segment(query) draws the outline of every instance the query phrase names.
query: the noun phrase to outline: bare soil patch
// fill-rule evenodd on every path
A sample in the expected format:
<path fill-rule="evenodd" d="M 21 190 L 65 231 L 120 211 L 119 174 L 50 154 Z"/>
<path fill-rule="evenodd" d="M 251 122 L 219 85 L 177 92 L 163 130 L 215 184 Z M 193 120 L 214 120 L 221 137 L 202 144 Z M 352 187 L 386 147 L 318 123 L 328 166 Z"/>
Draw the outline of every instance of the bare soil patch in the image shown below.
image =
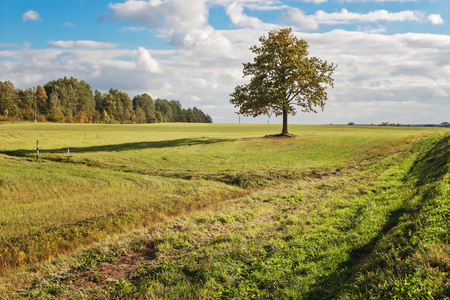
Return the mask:
<path fill-rule="evenodd" d="M 117 259 L 114 263 L 104 262 L 90 269 L 78 272 L 72 276 L 72 280 L 77 287 L 97 288 L 112 284 L 117 280 L 123 279 L 126 274 L 139 267 L 144 262 L 154 260 L 156 257 L 154 248 L 148 248 L 138 252 L 132 252 L 124 254 Z"/>

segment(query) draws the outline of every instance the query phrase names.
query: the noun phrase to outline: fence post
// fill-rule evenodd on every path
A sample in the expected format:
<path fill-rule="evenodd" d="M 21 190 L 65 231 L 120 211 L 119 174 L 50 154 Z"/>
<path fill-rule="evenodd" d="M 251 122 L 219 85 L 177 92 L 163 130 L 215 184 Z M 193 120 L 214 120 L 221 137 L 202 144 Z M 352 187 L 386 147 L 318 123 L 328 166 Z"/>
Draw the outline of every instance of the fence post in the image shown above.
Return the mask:
<path fill-rule="evenodd" d="M 39 158 L 39 142 L 37 139 L 37 161 Z"/>

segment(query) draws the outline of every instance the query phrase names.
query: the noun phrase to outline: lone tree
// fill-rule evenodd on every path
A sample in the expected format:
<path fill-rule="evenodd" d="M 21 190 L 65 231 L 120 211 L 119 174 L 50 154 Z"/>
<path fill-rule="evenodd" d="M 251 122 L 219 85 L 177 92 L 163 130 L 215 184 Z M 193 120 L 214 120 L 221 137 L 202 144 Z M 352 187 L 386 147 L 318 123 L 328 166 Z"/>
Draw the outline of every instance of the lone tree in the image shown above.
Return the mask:
<path fill-rule="evenodd" d="M 323 110 L 327 98 L 326 85 L 334 86 L 332 75 L 337 66 L 332 63 L 330 64 L 315 57 L 308 57 L 308 43 L 303 39 L 298 39 L 292 32 L 292 28 L 286 28 L 269 32 L 268 37 L 264 36 L 260 37 L 260 48 L 255 45 L 249 48 L 256 56 L 253 63 L 244 63 L 243 76 L 251 76 L 250 83 L 237 86 L 231 96 L 230 102 L 239 108 L 239 114 L 250 116 L 268 115 L 283 116 L 283 127 L 281 135 L 289 136 L 288 127 L 288 114 L 296 115 L 296 106 L 300 106 L 303 112 L 316 112 L 315 107 L 319 107 Z"/>

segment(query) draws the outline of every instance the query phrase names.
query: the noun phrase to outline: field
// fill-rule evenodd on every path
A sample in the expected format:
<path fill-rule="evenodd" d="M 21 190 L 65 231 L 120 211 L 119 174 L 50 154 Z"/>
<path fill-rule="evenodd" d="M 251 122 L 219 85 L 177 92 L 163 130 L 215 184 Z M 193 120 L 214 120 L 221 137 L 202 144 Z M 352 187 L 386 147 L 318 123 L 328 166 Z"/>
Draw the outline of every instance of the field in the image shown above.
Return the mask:
<path fill-rule="evenodd" d="M 434 128 L 327 126 L 290 125 L 294 138 L 265 137 L 279 132 L 280 125 L 218 124 L 150 124 L 146 125 L 32 124 L 0 124 L 0 295 L 10 299 L 34 298 L 61 299 L 246 299 L 259 298 L 280 299 L 395 299 L 442 299 L 450 296 L 450 215 L 449 130 Z M 36 140 L 39 140 L 40 156 L 36 159 Z"/>

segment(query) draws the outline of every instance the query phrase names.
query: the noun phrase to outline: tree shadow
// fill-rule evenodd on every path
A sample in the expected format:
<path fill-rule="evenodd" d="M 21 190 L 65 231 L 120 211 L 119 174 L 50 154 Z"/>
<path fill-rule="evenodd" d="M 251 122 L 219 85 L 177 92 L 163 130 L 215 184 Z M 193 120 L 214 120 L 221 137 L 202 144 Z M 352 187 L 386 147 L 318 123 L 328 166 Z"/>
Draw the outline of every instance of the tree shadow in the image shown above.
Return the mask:
<path fill-rule="evenodd" d="M 40 153 L 61 154 L 67 153 L 67 149 L 70 149 L 70 154 L 77 153 L 108 152 L 117 152 L 137 150 L 170 148 L 194 146 L 199 145 L 207 145 L 232 141 L 232 139 L 216 139 L 194 138 L 187 138 L 181 139 L 159 141 L 139 142 L 117 144 L 82 147 L 73 147 L 49 149 L 44 148 L 40 148 Z M 18 149 L 14 150 L 0 151 L 1 154 L 19 157 L 32 157 L 36 155 L 36 149 Z"/>
<path fill-rule="evenodd" d="M 335 299 L 350 286 L 354 283 L 355 275 L 358 274 L 364 273 L 365 270 L 361 268 L 363 265 L 365 260 L 371 256 L 382 238 L 395 227 L 400 224 L 401 219 L 404 215 L 413 213 L 417 210 L 404 206 L 403 206 L 391 212 L 388 219 L 378 234 L 362 246 L 351 250 L 349 254 L 349 258 L 338 265 L 334 271 L 317 281 L 313 288 L 305 295 L 304 299 Z M 367 285 L 365 284 L 360 282 L 360 285 Z"/>
<path fill-rule="evenodd" d="M 390 216 L 377 235 L 360 247 L 352 249 L 349 254 L 349 258 L 345 261 L 339 264 L 337 268 L 331 273 L 317 281 L 313 288 L 305 295 L 304 299 L 334 299 L 336 298 L 354 284 L 355 274 L 363 274 L 369 270 L 364 269 L 364 262 L 372 256 L 378 248 L 380 241 L 405 219 L 413 220 L 417 218 L 428 202 L 432 200 L 434 196 L 436 186 L 449 170 L 450 166 L 450 135 L 447 136 L 433 144 L 432 148 L 414 162 L 403 178 L 404 182 L 411 182 L 418 188 L 415 194 L 404 200 L 403 204 L 398 208 L 390 212 Z M 412 235 L 418 228 L 413 224 L 405 224 L 405 236 L 409 231 Z M 402 245 L 401 239 L 398 239 L 398 235 L 392 235 L 392 243 L 398 246 Z M 420 195 L 420 200 L 413 204 L 410 200 Z M 370 286 L 370 282 L 359 282 L 360 286 Z M 408 251 L 414 251 L 411 247 Z M 359 216 L 355 216 L 360 220 Z M 358 211 L 357 214 L 362 212 Z"/>
<path fill-rule="evenodd" d="M 407 175 L 405 178 L 406 181 L 416 179 L 416 186 L 418 187 L 434 182 L 438 181 L 449 171 L 450 163 L 450 135 L 448 135 L 435 143 L 432 148 L 414 162 Z"/>

